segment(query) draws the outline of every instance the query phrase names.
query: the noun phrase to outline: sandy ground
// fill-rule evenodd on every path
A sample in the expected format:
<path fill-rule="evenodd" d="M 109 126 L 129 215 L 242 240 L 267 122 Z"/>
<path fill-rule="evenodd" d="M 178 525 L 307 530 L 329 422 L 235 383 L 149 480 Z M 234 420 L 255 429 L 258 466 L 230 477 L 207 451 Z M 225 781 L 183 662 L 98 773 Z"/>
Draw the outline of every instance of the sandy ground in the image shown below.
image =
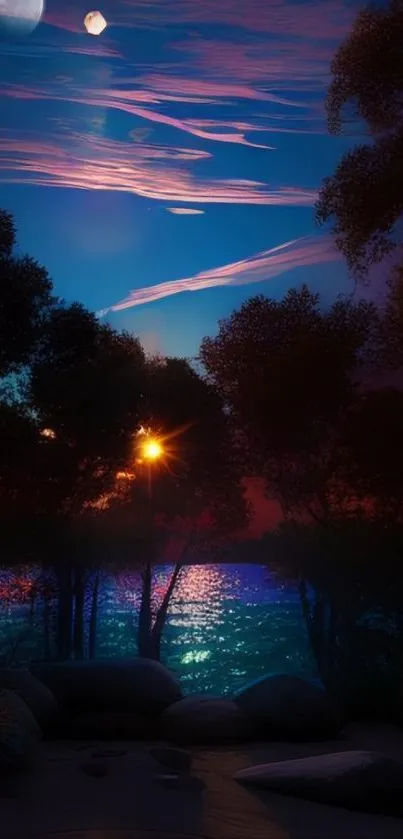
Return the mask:
<path fill-rule="evenodd" d="M 193 787 L 185 786 L 167 787 L 159 777 L 163 771 L 149 754 L 150 745 L 133 743 L 44 743 L 36 772 L 23 777 L 16 788 L 0 798 L 0 839 L 89 839 L 224 839 L 403 839 L 403 820 L 361 814 L 271 794 L 250 792 L 231 779 L 235 771 L 257 763 L 288 759 L 341 750 L 360 748 L 375 750 L 403 759 L 403 731 L 385 726 L 367 728 L 359 725 L 348 728 L 344 739 L 320 744 L 256 744 L 228 749 L 194 749 L 193 776 L 198 779 Z M 94 778 L 85 774 L 82 767 L 98 749 L 116 751 L 114 756 L 96 758 L 97 762 L 106 765 L 108 773 L 105 777 Z"/>

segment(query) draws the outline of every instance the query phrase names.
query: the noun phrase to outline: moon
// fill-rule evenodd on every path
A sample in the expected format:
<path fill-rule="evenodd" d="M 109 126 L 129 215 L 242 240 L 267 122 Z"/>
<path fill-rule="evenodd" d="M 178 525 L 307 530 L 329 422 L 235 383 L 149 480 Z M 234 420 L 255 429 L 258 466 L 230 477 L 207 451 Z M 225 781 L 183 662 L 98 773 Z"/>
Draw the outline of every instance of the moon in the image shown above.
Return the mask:
<path fill-rule="evenodd" d="M 32 33 L 40 21 L 44 11 L 44 0 L 0 0 L 0 33 L 15 35 L 28 35 Z"/>

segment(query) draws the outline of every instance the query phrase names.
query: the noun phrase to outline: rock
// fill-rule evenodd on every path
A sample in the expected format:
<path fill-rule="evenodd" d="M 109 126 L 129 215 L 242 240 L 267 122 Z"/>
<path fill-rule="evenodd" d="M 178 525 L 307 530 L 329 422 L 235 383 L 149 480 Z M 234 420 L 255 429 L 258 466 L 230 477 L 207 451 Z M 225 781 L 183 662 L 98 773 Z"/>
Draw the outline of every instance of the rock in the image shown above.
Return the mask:
<path fill-rule="evenodd" d="M 35 718 L 30 709 L 19 695 L 11 690 L 4 689 L 0 691 L 0 714 L 3 719 L 8 719 L 13 720 L 19 724 L 24 729 L 25 729 L 31 738 L 38 741 L 42 738 L 42 732 Z"/>
<path fill-rule="evenodd" d="M 278 793 L 306 799 L 319 803 L 386 815 L 403 815 L 403 763 L 381 754 L 367 751 L 348 751 L 333 754 L 329 754 L 256 766 L 236 773 L 235 779 L 245 785 L 262 788 Z"/>
<path fill-rule="evenodd" d="M 272 675 L 255 682 L 238 693 L 235 699 L 237 705 L 251 717 L 261 735 L 283 740 L 299 741 L 331 738 L 338 734 L 343 724 L 341 713 L 334 702 L 323 689 L 305 680 L 290 675 Z"/>
<path fill-rule="evenodd" d="M 191 772 L 192 758 L 191 753 L 185 750 L 165 747 L 156 747 L 151 749 L 150 748 L 150 753 L 155 760 L 162 765 L 177 772 Z"/>
<path fill-rule="evenodd" d="M 62 717 L 55 733 L 58 738 L 73 740 L 127 740 L 138 741 L 152 738 L 153 732 L 150 720 L 135 713 L 112 711 L 99 711 L 94 713 L 89 712 L 78 714 L 67 714 Z"/>
<path fill-rule="evenodd" d="M 34 764 L 37 752 L 37 742 L 21 724 L 14 718 L 8 714 L 3 713 L 0 706 L 0 777 L 5 776 L 32 768 Z"/>
<path fill-rule="evenodd" d="M 99 761 L 89 761 L 81 765 L 81 770 L 87 775 L 94 778 L 99 778 L 104 777 L 108 775 L 110 771 L 110 767 L 106 763 Z"/>
<path fill-rule="evenodd" d="M 33 674 L 47 685 L 63 708 L 74 713 L 109 711 L 126 711 L 153 718 L 158 716 L 168 707 L 182 697 L 179 685 L 174 676 L 160 664 L 151 660 L 139 658 L 132 660 L 117 660 L 52 663 L 45 663 L 31 667 Z"/>
<path fill-rule="evenodd" d="M 202 695 L 198 696 L 189 696 L 177 702 L 165 711 L 160 718 L 160 728 L 163 738 L 173 742 L 192 743 L 225 743 L 248 739 L 251 735 L 249 721 L 245 713 L 232 701 L 225 699 Z"/>
<path fill-rule="evenodd" d="M 55 699 L 48 687 L 30 673 L 28 669 L 0 668 L 0 689 L 8 689 L 16 692 L 30 709 L 41 729 L 45 731 L 56 722 L 58 714 L 58 707 Z"/>

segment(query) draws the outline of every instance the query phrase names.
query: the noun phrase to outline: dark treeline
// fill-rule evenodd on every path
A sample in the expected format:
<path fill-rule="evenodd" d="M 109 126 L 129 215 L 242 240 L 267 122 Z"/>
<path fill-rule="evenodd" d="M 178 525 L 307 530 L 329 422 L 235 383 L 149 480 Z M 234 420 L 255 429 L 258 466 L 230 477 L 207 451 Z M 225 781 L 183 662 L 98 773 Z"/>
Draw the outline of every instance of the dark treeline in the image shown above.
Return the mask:
<path fill-rule="evenodd" d="M 182 358 L 147 359 L 138 339 L 105 326 L 79 304 L 68 305 L 56 298 L 47 272 L 29 258 L 16 256 L 13 220 L 5 211 L 0 216 L 0 493 L 1 547 L 5 562 L 36 561 L 44 569 L 38 584 L 44 604 L 44 650 L 49 652 L 49 621 L 56 629 L 58 658 L 95 656 L 100 568 L 119 562 L 141 569 L 143 585 L 138 644 L 140 654 L 158 658 L 166 612 L 185 557 L 207 555 L 212 562 L 228 554 L 267 563 L 298 584 L 304 618 L 318 670 L 327 688 L 350 706 L 397 718 L 403 665 L 403 453 L 403 268 L 399 260 L 403 207 L 402 174 L 403 2 L 396 0 L 385 7 L 362 12 L 334 60 L 327 105 L 330 131 L 351 130 L 351 122 L 368 139 L 343 157 L 334 175 L 324 182 L 317 207 L 317 221 L 331 225 L 337 243 L 358 283 L 387 252 L 396 251 L 395 269 L 383 269 L 383 304 L 376 306 L 359 297 L 339 298 L 327 310 L 308 286 L 290 290 L 281 301 L 255 296 L 219 324 L 218 335 L 203 340 L 197 367 Z M 239 483 L 244 475 L 264 477 L 268 495 L 280 501 L 284 523 L 257 544 L 238 543 L 236 536 L 248 522 L 249 512 Z M 136 432 L 142 424 L 162 434 L 167 455 L 156 468 L 150 503 L 144 466 L 136 460 Z M 152 614 L 151 567 L 156 558 L 164 555 L 174 544 L 176 564 L 165 596 L 156 616 Z M 54 598 L 49 573 L 56 582 L 56 613 L 45 607 Z M 84 602 L 89 602 L 89 632 L 84 632 Z"/>
<path fill-rule="evenodd" d="M 48 274 L 30 258 L 16 256 L 13 220 L 5 211 L 0 216 L 0 370 L 1 380 L 0 425 L 0 509 L 2 562 L 40 562 L 44 570 L 44 588 L 49 592 L 49 578 L 56 576 L 57 602 L 56 628 L 58 657 L 94 655 L 99 564 L 127 563 L 143 571 L 143 596 L 140 612 L 139 647 L 141 654 L 158 657 L 161 634 L 170 596 L 186 554 L 196 551 L 218 557 L 228 536 L 247 523 L 247 508 L 243 497 L 229 422 L 218 393 L 185 359 L 148 359 L 136 337 L 110 329 L 79 304 L 68 305 L 54 297 Z M 163 555 L 173 544 L 176 563 L 171 585 L 154 621 L 151 612 L 151 567 L 156 554 Z M 161 435 L 166 456 L 152 467 L 153 481 L 151 502 L 145 466 L 139 462 L 135 433 L 142 425 Z M 84 607 L 89 581 L 92 587 L 91 630 L 87 650 L 84 644 Z"/>

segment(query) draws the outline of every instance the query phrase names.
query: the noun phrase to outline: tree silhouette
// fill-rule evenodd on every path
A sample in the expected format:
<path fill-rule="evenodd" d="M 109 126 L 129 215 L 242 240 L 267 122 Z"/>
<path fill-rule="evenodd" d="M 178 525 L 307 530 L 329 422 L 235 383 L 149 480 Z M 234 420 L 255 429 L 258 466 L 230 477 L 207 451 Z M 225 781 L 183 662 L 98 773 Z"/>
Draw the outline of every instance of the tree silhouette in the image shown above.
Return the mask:
<path fill-rule="evenodd" d="M 403 114 L 401 105 L 403 92 L 403 56 L 401 47 L 403 36 L 403 3 L 399 0 L 390 0 L 387 4 L 364 9 L 357 17 L 351 33 L 336 54 L 331 67 L 333 79 L 329 89 L 327 101 L 328 123 L 331 133 L 339 134 L 345 125 L 357 131 L 367 130 L 371 142 L 359 145 L 343 157 L 333 176 L 325 179 L 320 194 L 316 213 L 319 224 L 331 223 L 337 245 L 346 258 L 350 269 L 359 278 L 365 277 L 371 264 L 380 262 L 384 256 L 402 245 L 403 187 Z"/>
<path fill-rule="evenodd" d="M 203 340 L 200 355 L 211 381 L 221 394 L 228 407 L 237 430 L 239 443 L 245 457 L 245 466 L 266 477 L 271 492 L 279 498 L 286 516 L 302 511 L 323 520 L 329 517 L 334 495 L 331 485 L 337 466 L 340 419 L 355 399 L 355 378 L 365 365 L 367 353 L 373 340 L 377 318 L 374 306 L 340 299 L 326 313 L 320 310 L 318 297 L 304 286 L 299 290 L 290 290 L 281 301 L 260 297 L 251 299 L 220 324 L 218 336 Z"/>
<path fill-rule="evenodd" d="M 42 329 L 52 303 L 52 285 L 46 270 L 34 260 L 26 256 L 21 257 L 14 255 L 15 239 L 15 230 L 12 216 L 0 210 L 0 378 L 19 371 L 22 366 L 28 364 L 36 349 Z"/>

